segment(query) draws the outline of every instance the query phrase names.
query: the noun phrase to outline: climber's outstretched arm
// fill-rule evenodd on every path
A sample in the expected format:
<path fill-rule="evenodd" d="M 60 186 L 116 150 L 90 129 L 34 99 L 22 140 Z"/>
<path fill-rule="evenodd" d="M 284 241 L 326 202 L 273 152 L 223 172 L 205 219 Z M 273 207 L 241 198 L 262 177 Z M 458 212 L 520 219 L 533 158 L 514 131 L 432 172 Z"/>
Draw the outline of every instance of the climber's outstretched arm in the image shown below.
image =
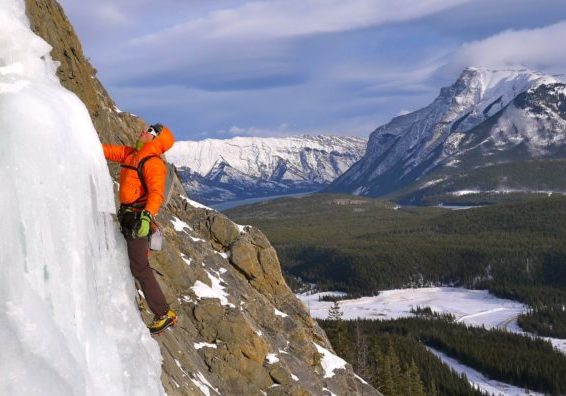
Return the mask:
<path fill-rule="evenodd" d="M 132 147 L 103 144 L 102 145 L 104 152 L 105 158 L 110 161 L 122 163 L 129 154 L 136 150 Z"/>

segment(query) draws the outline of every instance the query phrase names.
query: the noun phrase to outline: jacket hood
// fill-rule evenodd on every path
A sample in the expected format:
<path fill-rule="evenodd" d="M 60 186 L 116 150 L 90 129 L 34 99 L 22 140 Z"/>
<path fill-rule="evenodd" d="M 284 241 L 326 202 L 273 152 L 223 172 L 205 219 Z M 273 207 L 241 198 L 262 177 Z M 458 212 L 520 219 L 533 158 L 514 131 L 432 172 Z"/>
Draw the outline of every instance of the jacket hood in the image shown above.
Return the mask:
<path fill-rule="evenodd" d="M 170 129 L 164 126 L 160 134 L 156 138 L 151 141 L 144 144 L 140 151 L 140 156 L 144 157 L 147 155 L 161 155 L 170 149 L 173 145 L 175 141 L 175 137 Z"/>

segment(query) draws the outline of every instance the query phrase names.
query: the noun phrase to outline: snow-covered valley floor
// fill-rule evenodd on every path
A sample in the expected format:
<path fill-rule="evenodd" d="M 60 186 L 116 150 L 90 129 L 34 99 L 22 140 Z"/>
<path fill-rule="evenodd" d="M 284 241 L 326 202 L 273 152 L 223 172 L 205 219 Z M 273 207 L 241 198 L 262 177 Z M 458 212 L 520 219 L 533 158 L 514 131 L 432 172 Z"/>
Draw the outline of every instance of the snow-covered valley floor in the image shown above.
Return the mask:
<path fill-rule="evenodd" d="M 343 319 L 367 318 L 372 319 L 394 319 L 402 317 L 413 316 L 410 312 L 411 308 L 422 307 L 430 307 L 433 311 L 441 313 L 449 313 L 455 316 L 457 321 L 470 325 L 483 326 L 487 328 L 506 328 L 512 331 L 520 330 L 516 324 L 516 317 L 528 308 L 525 305 L 515 301 L 497 298 L 485 290 L 472 290 L 460 288 L 444 287 L 429 287 L 431 288 L 401 289 L 383 291 L 377 296 L 340 301 L 340 306 L 344 314 Z M 319 301 L 319 297 L 326 295 L 341 295 L 336 292 L 323 292 L 309 295 L 299 295 L 300 299 L 308 306 L 313 317 L 323 319 L 327 317 L 329 308 L 334 304 L 331 302 Z"/>
<path fill-rule="evenodd" d="M 517 324 L 517 316 L 527 309 L 526 305 L 515 301 L 498 298 L 484 290 L 472 290 L 460 288 L 444 287 L 429 287 L 431 288 L 399 289 L 383 291 L 377 296 L 365 297 L 349 300 L 341 300 L 339 304 L 343 313 L 343 319 L 355 319 L 359 318 L 388 320 L 403 317 L 413 316 L 410 309 L 418 307 L 429 307 L 436 312 L 453 314 L 457 321 L 468 325 L 483 326 L 488 329 L 495 328 L 503 328 L 513 332 L 525 334 Z M 472 384 L 491 393 L 507 395 L 537 394 L 534 392 L 530 393 L 503 383 L 489 380 L 476 371 L 459 363 L 455 360 L 435 352 L 443 362 L 451 367 L 458 373 L 465 373 Z M 333 302 L 319 301 L 319 298 L 325 295 L 342 295 L 338 292 L 323 292 L 312 294 L 301 294 L 297 296 L 307 305 L 312 316 L 319 319 L 326 319 Z M 562 339 L 545 338 L 561 351 L 566 354 L 566 340 Z"/>

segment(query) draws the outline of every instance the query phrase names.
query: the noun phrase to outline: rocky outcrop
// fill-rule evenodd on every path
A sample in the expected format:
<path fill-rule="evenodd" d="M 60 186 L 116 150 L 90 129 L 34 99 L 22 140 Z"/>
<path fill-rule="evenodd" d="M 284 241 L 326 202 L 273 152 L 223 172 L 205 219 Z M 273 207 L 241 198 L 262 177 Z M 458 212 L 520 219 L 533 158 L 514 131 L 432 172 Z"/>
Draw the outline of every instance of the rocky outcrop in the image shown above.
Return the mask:
<path fill-rule="evenodd" d="M 182 388 L 191 385 L 191 373 L 202 373 L 213 386 L 219 388 L 223 394 L 247 395 L 261 394 L 302 395 L 323 394 L 323 387 L 337 394 L 360 394 L 365 385 L 353 377 L 350 370 L 340 370 L 335 377 L 325 379 L 315 343 L 331 349 L 324 333 L 312 319 L 306 308 L 294 295 L 284 282 L 275 250 L 260 231 L 252 227 L 237 226 L 217 211 L 193 208 L 188 200 L 181 198 L 170 205 L 169 211 L 161 214 L 162 224 L 169 224 L 166 229 L 168 249 L 153 256 L 155 267 L 164 275 L 161 279 L 170 300 L 176 300 L 176 308 L 184 313 L 179 327 L 158 339 L 164 349 L 164 370 L 171 374 L 165 383 L 169 394 L 185 394 Z M 202 284 L 218 293 L 222 298 L 203 299 L 195 289 Z M 365 388 L 364 395 L 373 391 L 369 388 Z M 171 344 L 183 347 L 179 349 L 171 348 Z"/>
<path fill-rule="evenodd" d="M 334 393 L 340 395 L 379 394 L 355 375 L 350 366 L 327 373 L 315 344 L 331 350 L 331 346 L 323 331 L 311 318 L 306 307 L 295 297 L 283 280 L 276 252 L 263 234 L 255 228 L 238 226 L 223 215 L 213 210 L 197 207 L 185 195 L 177 179 L 174 196 L 158 216 L 165 238 L 165 248 L 151 256 L 150 261 L 169 301 L 179 314 L 179 325 L 156 339 L 161 348 L 163 360 L 162 383 L 168 395 L 201 395 L 208 394 L 241 395 L 319 395 Z M 86 105 L 102 141 L 110 143 L 131 143 L 136 133 L 144 122 L 129 114 L 116 111 L 115 105 L 95 76 L 95 70 L 84 57 L 81 46 L 61 8 L 54 0 L 25 0 L 31 28 L 53 46 L 52 57 L 62 63 L 57 73 L 63 85 L 79 96 Z M 152 318 L 142 299 L 139 312 L 146 322 Z"/>

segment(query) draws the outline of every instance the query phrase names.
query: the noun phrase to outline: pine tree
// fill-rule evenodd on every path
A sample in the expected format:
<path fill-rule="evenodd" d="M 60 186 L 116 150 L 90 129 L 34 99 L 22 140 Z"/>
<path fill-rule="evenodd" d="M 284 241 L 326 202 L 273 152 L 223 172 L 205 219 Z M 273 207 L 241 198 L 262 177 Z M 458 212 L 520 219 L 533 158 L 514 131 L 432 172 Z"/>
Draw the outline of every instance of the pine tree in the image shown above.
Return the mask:
<path fill-rule="evenodd" d="M 399 357 L 393 343 L 393 339 L 389 339 L 388 352 L 387 352 L 390 357 L 391 370 L 392 378 L 395 383 L 399 383 L 401 380 L 401 367 Z"/>
<path fill-rule="evenodd" d="M 438 396 L 439 394 L 439 393 L 438 389 L 434 380 L 431 380 L 430 387 L 428 394 L 431 396 Z"/>
<path fill-rule="evenodd" d="M 425 396 L 425 391 L 424 386 L 421 380 L 418 368 L 414 360 L 412 360 L 408 368 L 406 377 L 409 382 L 408 386 L 409 390 L 409 394 L 415 396 Z"/>
<path fill-rule="evenodd" d="M 411 389 L 411 382 L 410 373 L 408 369 L 403 366 L 402 368 L 399 382 L 396 384 L 397 388 L 397 393 L 400 395 L 410 395 L 412 396 Z"/>
<path fill-rule="evenodd" d="M 338 301 L 334 301 L 334 304 L 329 308 L 328 315 L 328 319 L 331 320 L 341 320 L 343 315 L 343 311 L 342 311 Z"/>
<path fill-rule="evenodd" d="M 396 394 L 396 385 L 393 379 L 391 364 L 391 357 L 387 354 L 385 354 L 382 359 L 382 366 L 380 372 L 381 372 L 380 379 L 379 384 L 380 382 L 380 388 L 384 395 L 391 396 Z"/>
<path fill-rule="evenodd" d="M 395 350 L 392 339 L 388 337 L 388 343 L 386 352 L 381 360 L 382 364 L 379 383 L 384 394 L 388 396 L 393 396 L 402 395 L 403 385 L 403 379 L 401 375 L 401 369 L 399 359 Z"/>
<path fill-rule="evenodd" d="M 347 361 L 351 361 L 352 354 L 352 350 L 348 345 L 349 343 L 347 339 L 347 330 L 346 325 L 342 319 L 343 313 L 339 304 L 336 300 L 329 310 L 328 319 L 334 321 L 330 331 L 332 335 L 332 337 L 335 341 L 333 346 L 337 354 L 342 357 Z"/>
<path fill-rule="evenodd" d="M 356 349 L 356 365 L 355 370 L 358 374 L 364 378 L 368 376 L 369 372 L 368 365 L 368 359 L 367 355 L 368 345 L 367 340 L 361 329 L 360 320 L 357 320 L 356 323 L 355 333 Z"/>
<path fill-rule="evenodd" d="M 372 375 L 370 379 L 371 383 L 374 384 L 381 392 L 383 389 L 383 375 L 384 361 L 383 363 L 384 355 L 380 347 L 378 337 L 373 337 L 371 344 L 371 353 L 370 353 L 372 368 Z"/>

